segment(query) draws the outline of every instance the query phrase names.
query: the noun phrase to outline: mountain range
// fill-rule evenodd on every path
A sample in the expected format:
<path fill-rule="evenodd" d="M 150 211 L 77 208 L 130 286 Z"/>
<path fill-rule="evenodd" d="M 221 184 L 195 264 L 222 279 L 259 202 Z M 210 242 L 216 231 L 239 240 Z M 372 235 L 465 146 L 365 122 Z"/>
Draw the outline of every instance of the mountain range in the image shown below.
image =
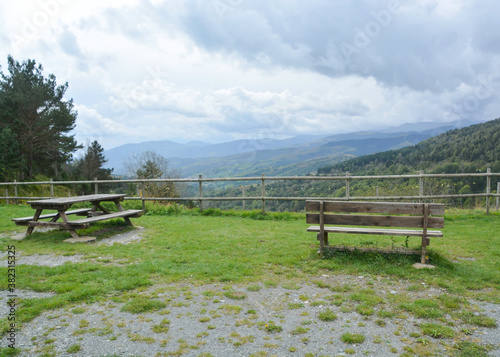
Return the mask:
<path fill-rule="evenodd" d="M 171 169 L 178 171 L 182 177 L 195 177 L 200 174 L 206 177 L 251 176 L 260 176 L 261 172 L 269 176 L 290 175 L 302 175 L 316 172 L 319 167 L 330 165 L 360 156 L 415 145 L 424 140 L 450 130 L 467 126 L 475 123 L 463 121 L 445 123 L 429 122 L 414 124 L 406 124 L 377 131 L 370 131 L 331 135 L 303 135 L 285 139 L 256 139 L 238 140 L 214 144 L 197 141 L 185 143 L 178 143 L 166 140 L 127 144 L 105 151 L 105 156 L 108 160 L 105 167 L 114 169 L 113 174 L 120 176 L 127 176 L 124 161 L 132 155 L 147 151 L 152 151 L 167 158 Z"/>

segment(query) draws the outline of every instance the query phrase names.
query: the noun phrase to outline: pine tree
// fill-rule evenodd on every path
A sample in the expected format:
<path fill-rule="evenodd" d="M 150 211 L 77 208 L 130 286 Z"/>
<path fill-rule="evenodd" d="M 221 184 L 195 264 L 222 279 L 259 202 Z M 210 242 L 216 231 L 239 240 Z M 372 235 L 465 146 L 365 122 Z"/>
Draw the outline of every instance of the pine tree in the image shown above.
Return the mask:
<path fill-rule="evenodd" d="M 64 100 L 64 96 L 68 87 L 67 83 L 57 86 L 55 75 L 51 74 L 47 77 L 42 76 L 43 67 L 32 60 L 28 60 L 22 63 L 15 61 L 12 56 L 8 56 L 8 74 L 0 73 L 0 130 L 8 128 L 16 137 L 20 151 L 20 156 L 9 164 L 22 166 L 18 177 L 23 180 L 26 175 L 31 178 L 38 174 L 53 175 L 57 176 L 59 167 L 70 159 L 73 152 L 79 148 L 73 136 L 68 134 L 74 129 L 77 113 L 73 108 L 73 100 Z"/>
<path fill-rule="evenodd" d="M 88 180 L 91 180 L 95 178 L 100 179 L 110 179 L 112 169 L 104 169 L 103 166 L 107 161 L 104 154 L 104 150 L 100 144 L 96 141 L 93 141 L 89 146 L 88 144 L 87 150 L 84 156 L 80 162 L 80 171 L 83 177 Z"/>

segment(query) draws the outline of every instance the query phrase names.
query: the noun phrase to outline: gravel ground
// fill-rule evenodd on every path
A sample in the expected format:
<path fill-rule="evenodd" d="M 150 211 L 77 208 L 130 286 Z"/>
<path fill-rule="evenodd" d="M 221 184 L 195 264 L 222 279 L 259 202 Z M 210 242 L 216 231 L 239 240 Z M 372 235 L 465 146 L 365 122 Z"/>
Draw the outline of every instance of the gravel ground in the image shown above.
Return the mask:
<path fill-rule="evenodd" d="M 233 284 L 229 283 L 198 285 L 188 282 L 165 285 L 155 285 L 148 290 L 137 293 L 136 299 L 143 301 L 160 301 L 166 305 L 160 309 L 137 314 L 123 311 L 124 301 L 114 300 L 92 304 L 72 305 L 62 309 L 45 312 L 15 333 L 16 347 L 22 349 L 21 356 L 237 356 L 398 356 L 410 350 L 419 355 L 446 356 L 452 346 L 464 340 L 493 347 L 489 356 L 500 356 L 500 328 L 481 328 L 455 321 L 449 316 L 445 316 L 447 321 L 454 321 L 455 338 L 437 339 L 423 335 L 420 325 L 427 322 L 443 323 L 439 321 L 418 319 L 409 314 L 380 317 L 376 313 L 388 307 L 384 304 L 375 305 L 373 315 L 362 315 L 355 311 L 356 304 L 349 297 L 352 292 L 362 288 L 372 289 L 382 298 L 400 294 L 423 299 L 443 294 L 443 290 L 425 285 L 417 291 L 408 291 L 409 283 L 404 281 L 390 281 L 373 276 L 352 276 L 322 275 L 315 278 L 315 282 L 305 281 L 270 283 Z M 76 263 L 84 260 L 84 256 L 22 256 L 22 251 L 17 264 L 44 265 L 55 265 L 70 261 Z M 475 312 L 494 318 L 500 327 L 500 305 L 470 301 Z M 108 242 L 128 243 L 141 238 L 139 231 L 112 237 Z M 344 333 L 361 334 L 366 338 L 361 344 L 346 344 L 341 338 Z M 52 295 L 26 291 L 16 291 L 18 299 L 45 298 Z M 8 314 L 7 291 L 0 291 L 0 318 Z M 335 313 L 337 319 L 324 322 L 318 315 L 328 309 Z M 327 287 L 349 287 L 350 291 L 333 290 Z M 6 347 L 9 343 L 6 336 L 0 342 L 0 346 Z"/>

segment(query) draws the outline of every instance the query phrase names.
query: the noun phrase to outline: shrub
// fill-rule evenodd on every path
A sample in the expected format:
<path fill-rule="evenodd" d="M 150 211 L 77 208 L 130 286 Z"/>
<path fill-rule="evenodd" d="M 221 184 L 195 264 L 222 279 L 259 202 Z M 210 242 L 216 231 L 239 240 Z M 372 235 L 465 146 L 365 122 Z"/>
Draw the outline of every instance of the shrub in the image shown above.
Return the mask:
<path fill-rule="evenodd" d="M 156 311 L 166 307 L 168 305 L 162 301 L 134 298 L 122 306 L 121 311 L 133 313 L 137 314 L 142 313 Z"/>
<path fill-rule="evenodd" d="M 318 314 L 318 318 L 323 321 L 333 321 L 337 319 L 337 315 L 331 310 L 330 309 L 326 309 L 326 310 L 321 312 Z"/>
<path fill-rule="evenodd" d="M 361 334 L 358 334 L 344 333 L 341 338 L 343 342 L 344 342 L 348 344 L 360 344 L 364 342 L 365 340 L 365 336 Z"/>

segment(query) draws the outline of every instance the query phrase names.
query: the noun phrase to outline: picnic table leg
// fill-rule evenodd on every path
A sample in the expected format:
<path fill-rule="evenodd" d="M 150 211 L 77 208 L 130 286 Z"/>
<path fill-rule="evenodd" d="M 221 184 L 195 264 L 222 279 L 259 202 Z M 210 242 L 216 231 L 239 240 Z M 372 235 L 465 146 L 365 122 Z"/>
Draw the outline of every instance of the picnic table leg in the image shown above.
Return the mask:
<path fill-rule="evenodd" d="M 111 212 L 105 208 L 100 204 L 100 201 L 95 201 L 97 202 L 92 202 L 93 206 L 91 212 L 96 212 L 98 208 L 99 209 L 106 214 L 110 214 Z"/>
<path fill-rule="evenodd" d="M 120 210 L 120 212 L 124 211 L 124 209 L 119 200 L 116 200 L 114 201 L 116 206 L 119 212 Z"/>
<path fill-rule="evenodd" d="M 123 212 L 124 210 L 123 206 L 121 205 L 120 200 L 114 200 L 115 204 L 118 210 L 118 211 Z M 132 226 L 134 226 L 133 225 L 129 217 L 123 217 L 127 224 L 127 225 Z"/>
<path fill-rule="evenodd" d="M 42 209 L 37 209 L 33 218 L 33 221 L 38 221 L 42 211 Z M 26 232 L 26 236 L 30 235 L 33 231 L 34 230 L 34 226 L 29 226 Z"/>
<path fill-rule="evenodd" d="M 69 222 L 69 220 L 65 212 L 65 210 L 59 210 L 58 212 L 60 217 L 62 218 L 65 223 Z M 77 234 L 75 229 L 72 228 L 68 229 L 68 230 L 72 237 L 73 238 L 77 239 L 80 238 L 78 234 Z"/>

